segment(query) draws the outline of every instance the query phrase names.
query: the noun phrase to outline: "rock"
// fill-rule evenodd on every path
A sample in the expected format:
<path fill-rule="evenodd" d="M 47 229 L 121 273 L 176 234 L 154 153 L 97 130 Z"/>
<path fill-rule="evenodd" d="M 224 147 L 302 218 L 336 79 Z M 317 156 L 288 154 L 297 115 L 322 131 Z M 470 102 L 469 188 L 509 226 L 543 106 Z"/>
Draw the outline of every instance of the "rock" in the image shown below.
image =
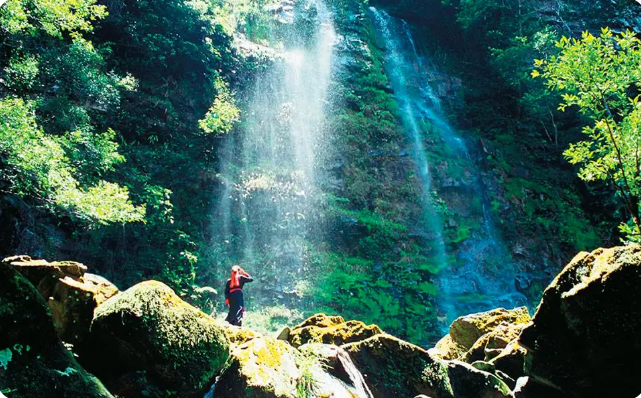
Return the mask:
<path fill-rule="evenodd" d="M 395 397 L 414 396 L 422 394 L 436 398 L 449 398 L 453 397 L 447 374 L 447 367 L 442 361 L 432 358 L 426 350 L 386 334 L 378 334 L 368 339 L 341 346 L 347 351 L 359 370 L 363 373 L 366 382 L 375 397 Z"/>
<path fill-rule="evenodd" d="M 524 368 L 524 360 L 527 352 L 516 340 L 509 343 L 507 347 L 501 351 L 499 355 L 491 359 L 490 361 L 495 367 L 495 368 L 504 372 L 513 378 L 517 379 L 525 375 Z"/>
<path fill-rule="evenodd" d="M 641 371 L 641 340 L 639 336 L 641 325 L 641 247 L 636 245 L 606 249 L 598 249 L 591 253 L 581 252 L 564 269 L 546 289 L 531 325 L 523 330 L 518 342 L 528 350 L 525 363 L 526 374 L 530 376 L 530 381 L 556 387 L 566 394 L 584 397 L 636 397 L 641 390 L 637 379 Z"/>
<path fill-rule="evenodd" d="M 476 359 L 484 359 L 484 350 L 490 341 L 497 344 L 499 340 L 503 340 L 504 333 L 512 334 L 512 325 L 525 325 L 530 319 L 526 306 L 509 310 L 499 308 L 491 311 L 464 316 L 457 319 L 451 324 L 449 334 L 439 341 L 434 349 L 430 351 L 432 354 L 444 359 L 464 359 L 467 353 L 482 336 L 493 331 L 501 325 L 505 325 L 505 333 L 498 331 L 493 337 L 488 336 L 488 340 L 480 342 L 478 348 L 483 354 Z M 486 348 L 494 348 L 490 346 Z"/>
<path fill-rule="evenodd" d="M 86 274 L 77 280 L 67 276 L 58 280 L 53 289 L 52 295 L 48 300 L 48 304 L 53 317 L 57 332 L 64 341 L 76 345 L 82 343 L 89 331 L 95 308 L 118 293 L 118 289 L 106 279 L 92 274 Z"/>
<path fill-rule="evenodd" d="M 377 325 L 367 325 L 359 321 L 345 321 L 341 316 L 328 316 L 324 314 L 316 314 L 290 330 L 287 341 L 295 347 L 314 342 L 319 343 L 339 345 L 363 340 L 375 335 L 383 332 Z"/>
<path fill-rule="evenodd" d="M 447 373 L 448 373 L 454 397 L 459 398 L 498 398 L 509 397 L 511 393 L 510 388 L 502 381 L 497 377 L 487 372 L 477 369 L 466 363 L 458 361 L 449 361 L 447 367 Z"/>
<path fill-rule="evenodd" d="M 496 369 L 494 364 L 488 362 L 482 361 L 479 360 L 472 363 L 471 366 L 475 368 L 486 372 L 493 373 L 494 373 Z"/>
<path fill-rule="evenodd" d="M 71 354 L 65 347 L 57 335 L 46 303 L 34 286 L 30 282 L 7 263 L 2 262 L 0 269 L 0 391 L 10 391 L 10 398 L 27 398 L 36 397 L 67 398 L 77 397 L 98 398 L 113 398 L 100 381 L 80 367 Z"/>
<path fill-rule="evenodd" d="M 214 398 L 282 397 L 287 398 L 296 398 L 296 391 L 297 383 L 302 376 L 296 364 L 295 349 L 285 342 L 267 337 L 261 337 L 249 341 L 234 348 L 222 374 L 216 384 Z"/>
<path fill-rule="evenodd" d="M 55 286 L 60 278 L 68 276 L 75 279 L 83 276 L 88 268 L 83 264 L 71 261 L 49 262 L 45 260 L 34 260 L 27 256 L 23 255 L 5 258 L 2 262 L 10 264 L 15 268 L 28 280 L 34 285 L 45 299 L 48 299 L 52 294 Z"/>
<path fill-rule="evenodd" d="M 503 349 L 512 341 L 516 339 L 526 325 L 525 323 L 515 324 L 511 324 L 506 322 L 502 322 L 492 330 L 479 338 L 470 349 L 468 352 L 463 355 L 461 359 L 465 362 L 470 363 L 476 361 L 485 360 L 488 351 L 496 349 Z"/>
<path fill-rule="evenodd" d="M 246 328 L 236 326 L 227 324 L 223 324 L 225 334 L 230 346 L 231 347 L 235 345 L 240 345 L 255 338 L 260 337 L 261 335 Z"/>
<path fill-rule="evenodd" d="M 288 341 L 289 339 L 290 332 L 290 328 L 286 326 L 277 334 L 277 339 L 279 340 Z"/>
<path fill-rule="evenodd" d="M 513 392 L 513 398 L 567 398 L 567 396 L 555 389 L 541 384 L 535 383 L 527 377 L 521 377 L 516 382 Z"/>
<path fill-rule="evenodd" d="M 80 344 L 88 332 L 93 316 L 94 309 L 108 299 L 118 293 L 117 287 L 107 280 L 97 275 L 86 273 L 87 266 L 73 261 L 49 262 L 45 260 L 33 260 L 28 256 L 15 256 L 4 259 L 3 262 L 10 264 L 31 282 L 38 290 L 49 306 L 57 332 L 65 342 L 75 345 Z"/>
<path fill-rule="evenodd" d="M 89 341 L 92 350 L 90 355 L 81 357 L 88 368 L 93 369 L 106 384 L 118 388 L 118 379 L 131 372 L 145 372 L 149 380 L 161 388 L 178 392 L 179 396 L 191 396 L 207 389 L 211 384 L 212 379 L 219 373 L 228 357 L 229 345 L 223 327 L 210 317 L 183 301 L 168 286 L 156 281 L 145 281 L 109 299 L 95 310 Z"/>
<path fill-rule="evenodd" d="M 349 355 L 345 350 L 337 346 L 317 343 L 310 343 L 304 345 L 299 348 L 303 354 L 311 354 L 322 360 L 325 370 L 332 376 L 343 382 L 346 391 L 350 397 L 374 398 L 361 373 L 356 367 Z"/>

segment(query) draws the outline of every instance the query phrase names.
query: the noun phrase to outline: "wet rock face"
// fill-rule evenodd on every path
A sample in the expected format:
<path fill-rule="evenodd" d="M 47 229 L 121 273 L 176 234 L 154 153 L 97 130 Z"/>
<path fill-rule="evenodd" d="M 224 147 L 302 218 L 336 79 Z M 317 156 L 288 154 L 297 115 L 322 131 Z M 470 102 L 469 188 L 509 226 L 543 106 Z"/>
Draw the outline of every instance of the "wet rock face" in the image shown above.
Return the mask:
<path fill-rule="evenodd" d="M 111 394 L 106 390 L 100 381 L 82 369 L 62 343 L 57 335 L 47 304 L 38 291 L 30 282 L 5 261 L 0 266 L 0 391 L 10 391 L 9 397 L 16 398 L 47 397 L 58 398 L 86 397 L 91 398 L 112 398 Z"/>
<path fill-rule="evenodd" d="M 609 249 L 598 249 L 591 253 L 579 253 L 545 291 L 540 305 L 533 319 L 533 324 L 523 331 L 519 343 L 528 349 L 526 360 L 526 372 L 532 380 L 559 388 L 567 394 L 584 397 L 636 397 L 641 391 L 639 384 L 641 345 L 639 335 L 641 321 L 641 246 L 628 246 Z"/>
<path fill-rule="evenodd" d="M 133 287 L 108 300 L 96 309 L 89 338 L 91 352 L 81 356 L 86 367 L 94 370 L 116 394 L 131 383 L 124 383 L 131 378 L 131 373 L 144 372 L 152 385 L 168 390 L 177 391 L 180 396 L 192 396 L 207 388 L 222 368 L 228 356 L 229 345 L 222 326 L 210 317 L 183 301 L 167 285 L 154 281 L 146 281 Z M 132 396 L 139 396 L 143 392 L 139 391 Z"/>

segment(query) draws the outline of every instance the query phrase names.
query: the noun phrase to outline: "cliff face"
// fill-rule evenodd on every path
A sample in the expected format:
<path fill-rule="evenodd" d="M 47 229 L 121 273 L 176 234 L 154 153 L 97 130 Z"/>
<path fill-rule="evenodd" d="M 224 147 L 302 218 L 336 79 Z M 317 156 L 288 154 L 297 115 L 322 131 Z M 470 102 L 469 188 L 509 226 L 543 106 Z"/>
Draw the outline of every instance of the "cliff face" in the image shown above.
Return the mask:
<path fill-rule="evenodd" d="M 222 287 L 231 264 L 240 262 L 257 277 L 255 293 L 247 299 L 258 323 L 272 329 L 318 308 L 380 325 L 385 330 L 422 345 L 434 341 L 456 316 L 499 306 L 534 305 L 548 282 L 574 252 L 618 241 L 614 217 L 617 207 L 606 188 L 582 184 L 560 154 L 580 133 L 581 119 L 573 114 L 559 115 L 553 102 L 540 105 L 529 80 L 524 79 L 536 54 L 532 40 L 546 27 L 562 34 L 576 34 L 585 29 L 637 27 L 638 13 L 635 2 L 516 2 L 495 10 L 495 2 L 479 2 L 491 11 L 476 19 L 469 1 L 386 2 L 334 1 L 323 3 L 302 0 L 273 2 L 254 8 L 235 10 L 231 2 L 216 10 L 222 20 L 207 37 L 190 38 L 208 55 L 199 62 L 209 73 L 204 80 L 187 55 L 176 55 L 180 70 L 169 69 L 165 83 L 152 73 L 139 89 L 150 98 L 126 94 L 126 112 L 98 118 L 105 124 L 116 121 L 123 131 L 131 167 L 121 172 L 146 186 L 135 191 L 140 200 L 152 198 L 147 224 L 100 226 L 90 229 L 40 210 L 37 201 L 2 195 L 0 236 L 4 253 L 27 252 L 39 256 L 78 256 L 127 286 L 152 276 L 163 280 L 208 311 L 225 309 L 207 286 Z M 196 125 L 214 90 L 192 104 L 190 85 L 209 88 L 217 75 L 231 82 L 241 111 L 240 120 L 225 138 L 200 133 Z M 131 65 L 118 61 L 132 46 L 109 26 L 127 26 L 137 17 L 115 6 L 110 20 L 94 38 L 97 43 L 116 38 L 120 46 L 109 63 L 126 71 L 144 64 L 146 53 L 136 53 Z M 158 6 L 145 27 L 156 30 Z M 169 2 L 202 22 L 191 8 Z"/>

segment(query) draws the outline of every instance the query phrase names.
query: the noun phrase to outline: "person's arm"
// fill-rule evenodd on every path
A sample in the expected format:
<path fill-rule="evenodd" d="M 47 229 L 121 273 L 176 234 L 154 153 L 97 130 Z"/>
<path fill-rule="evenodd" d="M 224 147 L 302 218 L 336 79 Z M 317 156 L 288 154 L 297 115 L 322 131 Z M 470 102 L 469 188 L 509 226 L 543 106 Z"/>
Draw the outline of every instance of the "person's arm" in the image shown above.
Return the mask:
<path fill-rule="evenodd" d="M 245 283 L 252 282 L 254 281 L 253 277 L 246 273 L 244 273 L 244 274 L 240 276 L 241 280 L 243 284 Z"/>

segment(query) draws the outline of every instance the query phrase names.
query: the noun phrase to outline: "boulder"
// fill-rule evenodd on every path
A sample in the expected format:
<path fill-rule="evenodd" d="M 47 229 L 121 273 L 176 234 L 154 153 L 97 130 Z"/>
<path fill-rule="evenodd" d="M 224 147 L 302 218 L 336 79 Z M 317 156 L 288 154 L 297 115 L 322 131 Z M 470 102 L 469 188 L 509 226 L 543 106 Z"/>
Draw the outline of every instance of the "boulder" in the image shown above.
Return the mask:
<path fill-rule="evenodd" d="M 82 343 L 89 331 L 95 308 L 119 292 L 116 286 L 107 280 L 99 276 L 87 273 L 78 279 L 74 279 L 68 276 L 58 279 L 48 300 L 48 304 L 53 317 L 56 328 L 61 338 L 66 342 L 76 345 Z"/>
<path fill-rule="evenodd" d="M 246 328 L 236 326 L 225 323 L 223 326 L 227 340 L 228 340 L 230 347 L 239 345 L 258 337 L 262 336 L 258 333 L 253 331 Z"/>
<path fill-rule="evenodd" d="M 511 324 L 506 322 L 502 322 L 491 331 L 481 336 L 466 353 L 462 355 L 461 360 L 468 363 L 483 360 L 490 360 L 492 355 L 498 354 L 497 349 L 504 349 L 508 344 L 519 336 L 522 330 L 526 325 L 525 323 L 515 324 Z"/>
<path fill-rule="evenodd" d="M 7 263 L 14 267 L 28 280 L 34 285 L 46 300 L 51 296 L 56 285 L 59 279 L 67 276 L 76 279 L 82 277 L 88 268 L 83 264 L 71 261 L 65 261 L 49 262 L 45 260 L 35 260 L 28 256 L 24 255 L 7 257 L 1 261 Z"/>
<path fill-rule="evenodd" d="M 49 262 L 45 260 L 34 260 L 27 256 L 15 256 L 4 259 L 3 262 L 11 265 L 33 284 L 48 303 L 56 329 L 62 340 L 73 345 L 80 344 L 88 332 L 93 316 L 94 309 L 109 298 L 118 293 L 117 287 L 107 280 L 97 275 L 86 273 L 87 267 L 83 264 L 71 261 L 65 261 Z"/>
<path fill-rule="evenodd" d="M 359 321 L 345 321 L 341 316 L 328 316 L 324 314 L 316 314 L 291 329 L 286 336 L 287 340 L 292 346 L 297 347 L 307 343 L 319 343 L 339 345 L 363 340 L 375 335 L 382 333 L 382 331 L 377 325 L 367 325 Z"/>
<path fill-rule="evenodd" d="M 461 317 L 457 319 L 451 324 L 449 334 L 439 341 L 434 349 L 430 350 L 430 353 L 442 359 L 465 359 L 467 353 L 482 336 L 492 332 L 500 326 L 503 325 L 505 332 L 498 331 L 492 336 L 488 336 L 487 340 L 480 342 L 474 353 L 470 354 L 472 360 L 480 359 L 484 359 L 484 354 L 477 358 L 478 354 L 474 354 L 479 351 L 483 352 L 489 342 L 498 343 L 498 341 L 508 339 L 502 336 L 506 333 L 512 335 L 514 325 L 525 325 L 531 320 L 526 306 L 509 310 L 500 308 L 485 312 L 473 314 Z"/>
<path fill-rule="evenodd" d="M 502 398 L 511 396 L 511 390 L 506 384 L 493 374 L 476 368 L 466 363 L 458 361 L 449 361 L 447 365 L 447 373 L 449 377 L 454 397 L 459 398 Z"/>
<path fill-rule="evenodd" d="M 9 391 L 8 396 L 14 398 L 48 397 L 57 398 L 85 397 L 90 398 L 113 398 L 100 381 L 80 367 L 73 357 L 60 340 L 54 328 L 47 304 L 34 286 L 11 266 L 6 261 L 0 264 L 0 391 Z"/>
<path fill-rule="evenodd" d="M 117 394 L 122 386 L 118 381 L 131 372 L 145 372 L 147 378 L 160 388 L 176 392 L 181 397 L 199 395 L 210 386 L 212 381 L 222 368 L 229 354 L 229 345 L 223 327 L 210 317 L 182 300 L 168 286 L 156 281 L 145 281 L 103 302 L 95 311 L 87 346 L 91 348 L 91 355 L 80 356 L 89 369 L 95 369 L 96 374 Z M 140 391 L 129 396 L 143 396 Z"/>
<path fill-rule="evenodd" d="M 296 398 L 297 384 L 302 377 L 297 365 L 295 348 L 283 341 L 267 337 L 260 337 L 251 340 L 234 348 L 217 383 L 213 394 L 214 398 L 229 398 L 272 397 Z"/>
<path fill-rule="evenodd" d="M 435 398 L 452 398 L 453 396 L 447 373 L 447 367 L 445 363 L 432 357 L 426 350 L 386 334 L 378 334 L 367 339 L 342 346 L 349 354 L 358 369 L 362 372 L 366 382 L 375 397 L 415 396 L 422 394 Z"/>
<path fill-rule="evenodd" d="M 523 330 L 518 342 L 528 350 L 525 362 L 525 370 L 531 381 L 555 387 L 570 396 L 635 398 L 641 391 L 638 380 L 641 373 L 641 339 L 638 334 L 641 329 L 641 247 L 636 245 L 606 249 L 598 249 L 590 253 L 584 252 L 577 255 L 554 280 L 544 292 L 541 302 L 531 324 Z"/>

